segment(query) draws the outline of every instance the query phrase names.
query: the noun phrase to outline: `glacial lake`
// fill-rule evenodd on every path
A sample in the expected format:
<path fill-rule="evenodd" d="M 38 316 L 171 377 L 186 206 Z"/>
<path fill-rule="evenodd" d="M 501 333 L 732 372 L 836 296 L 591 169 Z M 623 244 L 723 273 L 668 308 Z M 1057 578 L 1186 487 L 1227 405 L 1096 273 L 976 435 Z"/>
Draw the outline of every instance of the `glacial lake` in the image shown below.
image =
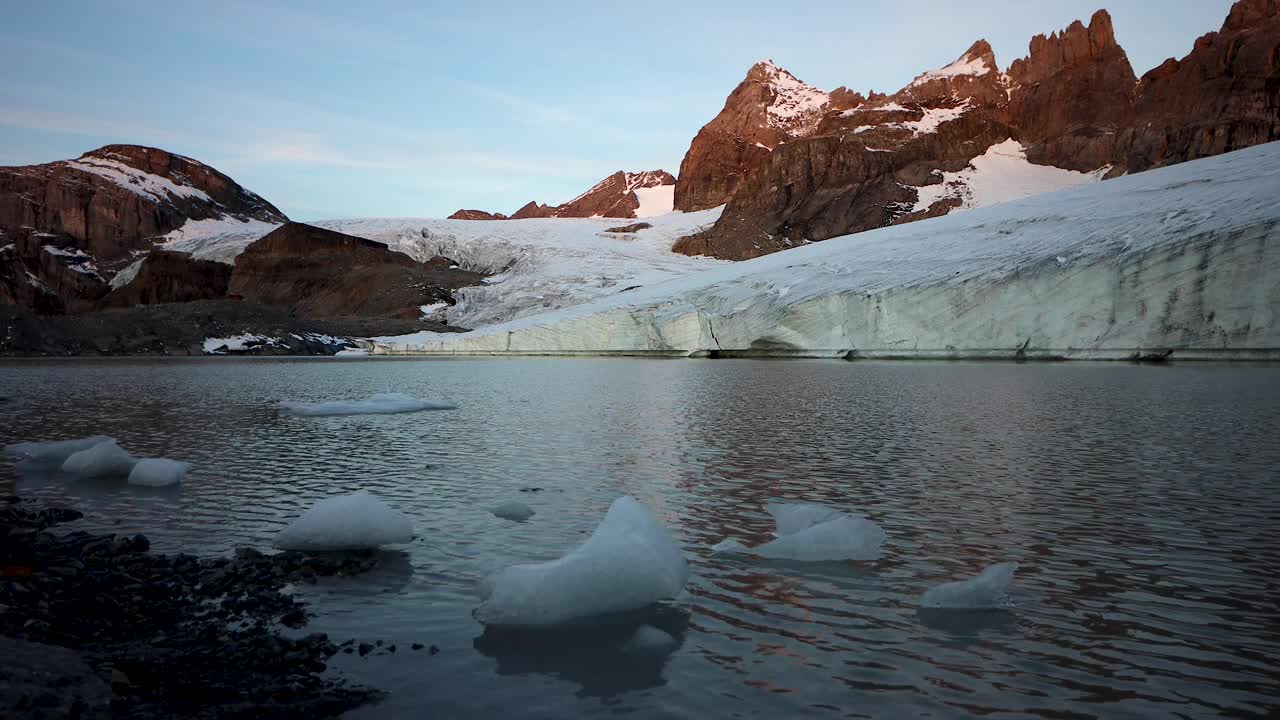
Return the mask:
<path fill-rule="evenodd" d="M 381 360 L 220 358 L 203 360 L 69 360 L 0 362 L 0 443 L 109 434 L 136 455 L 188 459 L 197 466 L 181 487 L 160 490 L 23 472 L 0 460 L 0 491 L 70 503 L 87 514 L 69 528 L 147 534 L 157 551 L 221 555 L 242 544 L 268 549 L 275 533 L 316 499 L 365 487 L 413 517 L 419 537 L 406 548 L 385 551 L 374 573 L 298 587 L 317 617 L 302 631 L 397 644 L 395 654 L 338 655 L 330 665 L 341 675 L 389 691 L 386 702 L 352 712 L 350 718 L 787 717 L 1159 717 L 1274 716 L 1280 712 L 1280 368 L 1263 366 L 925 363 L 810 361 L 566 359 Z M 473 618 L 478 580 L 506 564 L 555 558 L 584 540 L 614 499 L 627 493 L 645 503 L 685 547 L 692 569 L 686 595 L 667 605 L 602 628 L 515 636 L 487 631 Z M 780 563 L 711 555 L 709 547 L 729 535 L 761 543 L 774 526 L 761 507 L 770 499 L 818 502 L 867 514 L 888 533 L 882 560 L 863 563 Z M 915 601 L 927 588 L 1007 559 L 1019 561 L 1013 610 L 921 614 Z M 396 391 L 458 404 L 457 410 L 386 416 L 291 417 L 274 408 L 276 401 L 356 398 Z M 634 656 L 619 650 L 630 629 L 643 620 L 680 640 L 670 655 Z M 498 519 L 487 510 L 508 499 L 526 502 L 538 513 L 525 524 Z"/>

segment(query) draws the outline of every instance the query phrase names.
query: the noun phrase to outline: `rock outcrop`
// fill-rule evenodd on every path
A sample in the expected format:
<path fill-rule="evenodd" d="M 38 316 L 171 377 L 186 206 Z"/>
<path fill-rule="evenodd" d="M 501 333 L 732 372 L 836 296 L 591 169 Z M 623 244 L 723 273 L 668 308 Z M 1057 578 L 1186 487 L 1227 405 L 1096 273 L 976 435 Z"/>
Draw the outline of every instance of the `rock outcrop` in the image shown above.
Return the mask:
<path fill-rule="evenodd" d="M 229 293 L 250 302 L 287 308 L 302 318 L 316 319 L 348 317 L 417 319 L 421 306 L 443 302 L 453 304 L 451 290 L 481 282 L 482 273 L 421 263 L 378 242 L 300 223 L 288 223 L 251 244 L 237 259 L 229 283 Z"/>
<path fill-rule="evenodd" d="M 193 259 L 189 254 L 162 250 L 152 250 L 134 269 L 126 269 L 116 280 L 128 273 L 123 282 L 102 299 L 101 307 L 119 307 L 216 299 L 226 296 L 232 272 L 232 266 L 219 262 Z"/>
<path fill-rule="evenodd" d="M 505 215 L 500 213 L 490 213 L 485 211 L 470 209 L 460 209 L 448 217 L 448 219 L 455 220 L 504 220 L 509 218 Z"/>
<path fill-rule="evenodd" d="M 0 256 L 0 301 L 46 312 L 73 312 L 92 307 L 105 293 L 106 281 L 134 260 L 136 254 L 150 250 L 158 239 L 189 221 L 235 219 L 279 223 L 287 218 L 263 198 L 243 188 L 226 175 L 198 161 L 158 149 L 131 145 L 109 145 L 85 154 L 77 159 L 30 166 L 0 168 L 0 247 L 14 246 L 9 253 Z"/>
<path fill-rule="evenodd" d="M 722 110 L 694 138 L 681 164 L 674 200 L 674 209 L 682 211 L 695 211 L 719 206 L 728 202 L 749 176 L 766 164 L 771 152 L 782 143 L 811 134 L 828 109 L 852 107 L 862 101 L 861 96 L 843 89 L 832 96 L 802 81 L 767 59 L 755 64 L 743 80 L 730 94 Z"/>
<path fill-rule="evenodd" d="M 1133 123 L 1118 142 L 1123 149 L 1116 160 L 1117 170 L 1135 172 L 1280 140 L 1280 0 L 1242 0 L 1234 5 L 1221 30 L 1199 37 L 1190 53 L 1181 60 L 1170 59 L 1144 75 L 1137 88 Z"/>
<path fill-rule="evenodd" d="M 1077 21 L 1062 31 L 1031 39 L 1029 54 L 1000 73 L 989 44 L 980 40 L 946 68 L 924 73 L 894 95 L 860 95 L 841 88 L 820 100 L 820 91 L 805 86 L 810 110 L 786 128 L 771 122 L 770 109 L 776 100 L 771 78 L 795 79 L 769 64 L 758 64 L 731 94 L 724 110 L 696 136 L 685 159 L 676 191 L 676 209 L 693 209 L 729 201 L 715 227 L 677 242 L 676 251 L 728 259 L 746 259 L 817 240 L 920 219 L 1086 181 L 1150 168 L 1280 139 L 1280 11 L 1277 0 L 1239 0 L 1220 32 L 1203 36 L 1183 61 L 1170 60 L 1137 81 L 1105 10 L 1095 13 L 1087 26 Z"/>
<path fill-rule="evenodd" d="M 573 200 L 558 206 L 551 206 L 531 201 L 509 216 L 477 210 L 459 210 L 448 218 L 459 220 L 495 220 L 563 217 L 570 218 L 604 217 L 617 218 L 638 218 L 661 214 L 672 211 L 671 195 L 676 184 L 676 178 L 662 169 L 635 173 L 619 171 L 607 177 Z"/>

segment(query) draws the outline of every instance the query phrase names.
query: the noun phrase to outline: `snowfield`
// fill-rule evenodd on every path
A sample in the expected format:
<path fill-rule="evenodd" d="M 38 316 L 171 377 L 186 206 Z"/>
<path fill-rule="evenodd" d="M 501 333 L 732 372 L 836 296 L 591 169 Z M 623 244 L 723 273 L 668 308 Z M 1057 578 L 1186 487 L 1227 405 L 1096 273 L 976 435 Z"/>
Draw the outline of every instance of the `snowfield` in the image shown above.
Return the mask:
<path fill-rule="evenodd" d="M 740 263 L 718 265 L 655 283 L 664 272 L 654 269 L 643 286 L 627 292 L 601 292 L 597 299 L 543 312 L 527 301 L 508 321 L 460 335 L 428 333 L 375 339 L 374 353 L 444 354 L 448 353 L 734 355 L 881 357 L 1009 357 L 1128 358 L 1135 354 L 1177 352 L 1176 357 L 1269 357 L 1280 352 L 1280 143 L 1273 143 L 1219 156 L 913 223 L 828 240 Z M 542 257 L 532 262 L 564 268 L 543 277 L 573 275 L 562 261 Z M 688 272 L 689 266 L 673 258 L 669 267 Z M 580 282 L 594 267 L 577 268 Z M 482 319 L 484 306 L 465 313 Z M 545 252 L 551 238 L 531 246 Z"/>

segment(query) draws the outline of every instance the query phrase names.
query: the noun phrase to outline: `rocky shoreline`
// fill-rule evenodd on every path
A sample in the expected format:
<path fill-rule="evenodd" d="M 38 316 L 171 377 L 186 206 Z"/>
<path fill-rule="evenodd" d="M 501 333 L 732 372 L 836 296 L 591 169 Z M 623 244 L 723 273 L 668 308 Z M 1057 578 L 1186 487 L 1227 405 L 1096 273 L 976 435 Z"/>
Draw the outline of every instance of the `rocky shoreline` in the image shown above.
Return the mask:
<path fill-rule="evenodd" d="M 463 329 L 425 321 L 382 318 L 343 318 L 324 320 L 305 319 L 281 308 L 234 300 L 206 300 L 189 302 L 146 305 L 71 315 L 39 315 L 0 305 L 0 357 L 85 356 L 206 356 L 205 340 L 251 334 L 263 340 L 213 354 L 286 355 L 331 355 L 355 345 L 353 338 L 414 333 L 425 330 L 437 332 L 459 332 Z"/>
<path fill-rule="evenodd" d="M 285 628 L 301 629 L 309 619 L 305 606 L 284 590 L 288 584 L 317 582 L 317 577 L 365 573 L 379 564 L 374 552 L 309 554 L 289 551 L 269 554 L 242 547 L 231 557 L 202 558 L 151 553 L 145 536 L 97 535 L 82 531 L 50 532 L 51 527 L 83 517 L 77 510 L 42 505 L 11 496 L 0 498 L 0 655 L 0 718 L 161 718 L 182 717 L 207 719 L 262 717 L 265 711 L 273 718 L 327 718 L 380 698 L 381 692 L 323 675 L 329 658 L 341 651 L 354 652 L 355 640 L 338 645 L 323 634 L 285 635 Z"/>

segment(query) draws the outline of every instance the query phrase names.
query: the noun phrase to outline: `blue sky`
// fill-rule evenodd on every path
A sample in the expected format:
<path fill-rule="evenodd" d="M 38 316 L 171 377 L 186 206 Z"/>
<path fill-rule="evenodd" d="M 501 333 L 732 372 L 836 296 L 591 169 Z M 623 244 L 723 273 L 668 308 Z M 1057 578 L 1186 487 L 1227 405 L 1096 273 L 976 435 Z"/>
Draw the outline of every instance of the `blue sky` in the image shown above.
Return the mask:
<path fill-rule="evenodd" d="M 298 219 L 364 216 L 443 216 L 462 206 L 509 212 L 528 200 L 563 203 L 611 171 L 663 168 L 674 174 L 693 134 L 721 108 L 725 97 L 756 60 L 769 57 L 812 85 L 894 92 L 922 71 L 947 64 L 981 36 L 990 41 L 1002 68 L 1025 53 L 1030 38 L 1088 18 L 1104 0 L 964 0 L 757 2 L 752 1 L 471 3 L 308 1 L 48 0 L 12 4 L 0 31 L 0 166 L 70 158 L 106 143 L 127 142 L 163 147 L 214 165 Z M 1220 27 L 1232 0 L 1113 0 L 1108 4 L 1118 37 L 1139 76 L 1166 58 L 1185 56 L 1197 36 Z"/>

